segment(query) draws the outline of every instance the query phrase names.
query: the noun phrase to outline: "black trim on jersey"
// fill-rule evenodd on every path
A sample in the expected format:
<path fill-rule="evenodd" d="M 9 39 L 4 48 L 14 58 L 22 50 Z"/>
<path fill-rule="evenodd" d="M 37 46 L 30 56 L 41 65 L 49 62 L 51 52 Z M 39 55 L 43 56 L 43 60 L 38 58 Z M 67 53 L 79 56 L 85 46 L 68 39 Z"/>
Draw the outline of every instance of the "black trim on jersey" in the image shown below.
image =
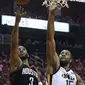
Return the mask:
<path fill-rule="evenodd" d="M 67 72 L 71 70 L 72 69 L 68 69 L 68 70 L 65 71 Z"/>
<path fill-rule="evenodd" d="M 52 85 L 52 75 L 50 75 L 50 85 Z"/>
<path fill-rule="evenodd" d="M 54 72 L 53 72 L 52 76 L 53 75 L 58 72 L 61 66 L 59 66 L 57 70 Z"/>
<path fill-rule="evenodd" d="M 47 83 L 48 85 L 52 85 L 52 75 L 50 74 L 48 74 L 47 79 Z"/>
<path fill-rule="evenodd" d="M 52 74 L 50 74 L 50 85 L 52 85 L 52 76 L 59 71 L 59 70 L 61 66 L 59 66 L 57 70 Z M 49 85 L 49 84 L 48 83 L 48 85 Z"/>

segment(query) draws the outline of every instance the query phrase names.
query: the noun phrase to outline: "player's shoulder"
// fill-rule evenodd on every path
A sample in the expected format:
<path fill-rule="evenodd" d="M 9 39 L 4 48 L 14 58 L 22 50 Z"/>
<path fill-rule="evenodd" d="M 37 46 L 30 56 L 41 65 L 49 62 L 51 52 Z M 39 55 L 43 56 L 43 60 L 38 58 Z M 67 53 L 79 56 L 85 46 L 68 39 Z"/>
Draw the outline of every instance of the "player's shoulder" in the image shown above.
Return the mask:
<path fill-rule="evenodd" d="M 63 71 L 64 70 L 60 65 L 59 68 L 55 71 L 51 72 L 51 75 L 54 75 L 59 73 Z"/>
<path fill-rule="evenodd" d="M 10 71 L 10 75 L 18 73 L 20 71 L 21 71 L 22 68 L 26 66 L 23 64 L 15 70 L 11 72 Z"/>
<path fill-rule="evenodd" d="M 83 83 L 81 76 L 75 72 L 74 72 L 76 76 L 77 80 L 77 82 L 82 82 Z"/>
<path fill-rule="evenodd" d="M 77 80 L 80 80 L 81 78 L 76 72 L 75 73 Z"/>
<path fill-rule="evenodd" d="M 77 83 L 79 85 L 85 85 L 83 82 L 83 81 L 80 76 L 76 73 Z"/>

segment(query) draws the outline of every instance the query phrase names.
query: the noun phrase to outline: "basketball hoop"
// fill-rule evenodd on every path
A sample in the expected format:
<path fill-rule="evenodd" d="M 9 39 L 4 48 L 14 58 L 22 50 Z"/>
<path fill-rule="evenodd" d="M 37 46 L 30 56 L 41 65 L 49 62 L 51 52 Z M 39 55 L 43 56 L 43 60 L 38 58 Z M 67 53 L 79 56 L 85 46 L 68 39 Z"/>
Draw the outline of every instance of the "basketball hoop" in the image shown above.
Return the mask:
<path fill-rule="evenodd" d="M 69 8 L 68 4 L 67 3 L 68 0 L 45 0 L 42 5 L 44 6 L 45 5 L 47 9 L 48 6 L 49 10 L 52 10 L 56 8 L 60 10 L 60 9 L 65 7 Z"/>

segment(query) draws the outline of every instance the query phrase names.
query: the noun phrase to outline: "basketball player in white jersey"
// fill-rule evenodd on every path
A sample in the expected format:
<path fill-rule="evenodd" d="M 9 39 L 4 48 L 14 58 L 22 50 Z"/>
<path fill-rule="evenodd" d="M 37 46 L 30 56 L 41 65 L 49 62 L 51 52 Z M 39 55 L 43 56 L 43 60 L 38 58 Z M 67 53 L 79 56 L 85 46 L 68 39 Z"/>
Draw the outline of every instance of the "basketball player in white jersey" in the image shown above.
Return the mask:
<path fill-rule="evenodd" d="M 72 61 L 72 56 L 70 51 L 66 50 L 61 51 L 60 55 L 58 56 L 56 52 L 56 46 L 54 38 L 54 14 L 55 10 L 50 10 L 49 13 L 48 21 L 47 36 L 46 50 L 47 52 L 46 51 L 47 59 L 47 79 L 48 85 L 84 85 L 82 81 L 82 80 L 78 74 L 72 71 L 69 67 L 69 66 Z"/>

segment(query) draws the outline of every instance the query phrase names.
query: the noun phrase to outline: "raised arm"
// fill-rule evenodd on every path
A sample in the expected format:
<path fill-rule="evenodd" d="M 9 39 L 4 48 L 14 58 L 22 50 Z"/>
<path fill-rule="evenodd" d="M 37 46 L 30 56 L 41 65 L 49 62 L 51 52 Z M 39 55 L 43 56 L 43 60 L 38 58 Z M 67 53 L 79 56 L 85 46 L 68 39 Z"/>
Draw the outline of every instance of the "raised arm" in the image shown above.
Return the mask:
<path fill-rule="evenodd" d="M 10 72 L 12 72 L 16 70 L 17 70 L 17 69 L 22 63 L 22 62 L 19 57 L 18 47 L 19 37 L 19 23 L 21 19 L 21 17 L 23 14 L 23 10 L 20 6 L 19 8 L 18 6 L 16 16 L 15 25 L 12 30 L 11 39 L 11 43 L 10 56 Z"/>
<path fill-rule="evenodd" d="M 48 23 L 47 34 L 47 41 L 46 45 L 47 51 L 46 49 L 47 59 L 47 73 L 53 73 L 54 72 L 59 68 L 60 64 L 58 56 L 56 52 L 56 47 L 54 37 L 54 14 L 55 10 L 50 10 L 52 11 L 49 11 Z"/>

